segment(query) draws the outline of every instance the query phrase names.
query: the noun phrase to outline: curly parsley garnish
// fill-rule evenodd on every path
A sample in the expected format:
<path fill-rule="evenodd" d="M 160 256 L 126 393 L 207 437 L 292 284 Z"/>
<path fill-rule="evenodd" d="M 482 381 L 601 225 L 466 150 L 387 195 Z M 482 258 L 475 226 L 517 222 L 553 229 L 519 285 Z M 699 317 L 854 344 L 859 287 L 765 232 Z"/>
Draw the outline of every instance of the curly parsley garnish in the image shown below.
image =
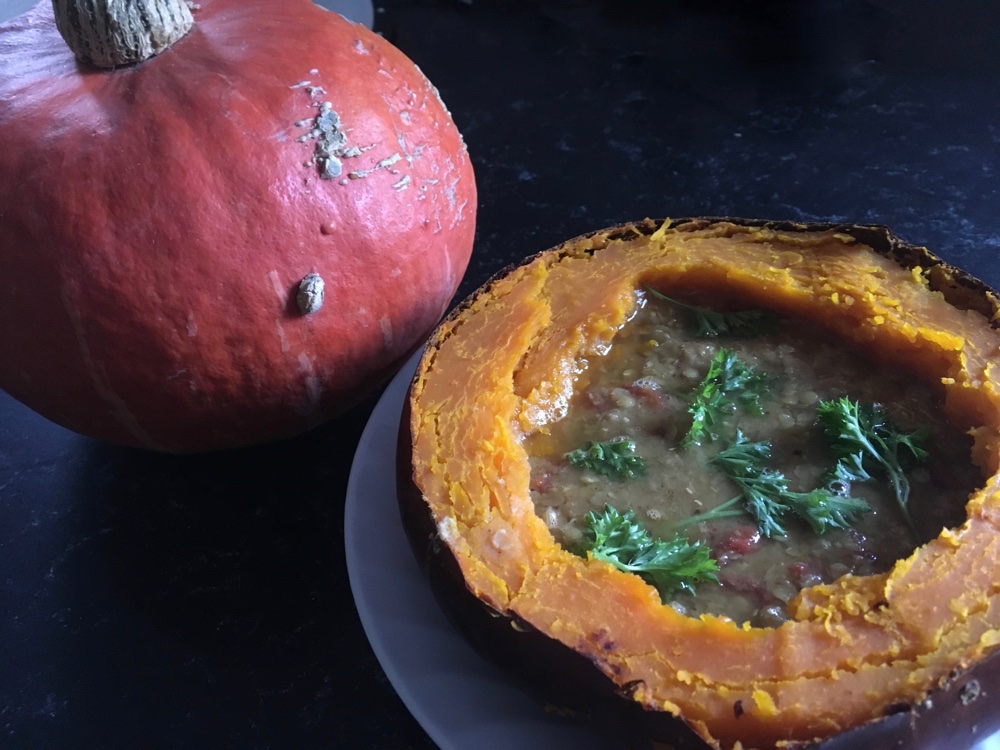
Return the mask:
<path fill-rule="evenodd" d="M 788 481 L 781 472 L 768 468 L 764 464 L 771 456 L 770 441 L 749 442 L 738 430 L 736 439 L 730 446 L 713 457 L 709 462 L 722 470 L 740 488 L 746 509 L 756 522 L 761 534 L 768 537 L 786 535 L 781 522 L 782 517 L 788 510 L 805 520 L 817 535 L 835 528 L 849 528 L 861 514 L 869 512 L 870 508 L 864 501 L 835 492 L 828 488 L 819 488 L 806 492 L 794 492 L 788 489 Z"/>
<path fill-rule="evenodd" d="M 635 443 L 627 438 L 619 438 L 603 442 L 592 442 L 585 448 L 580 448 L 565 454 L 565 458 L 575 467 L 588 469 L 598 474 L 617 480 L 634 479 L 645 474 L 647 467 L 641 456 L 637 455 Z"/>
<path fill-rule="evenodd" d="M 820 402 L 817 411 L 819 421 L 831 443 L 831 448 L 838 461 L 830 478 L 842 483 L 871 481 L 873 471 L 883 474 L 891 484 L 896 500 L 904 518 L 913 532 L 917 533 L 908 505 L 910 485 L 904 471 L 906 463 L 925 461 L 928 454 L 924 447 L 930 432 L 925 428 L 909 434 L 902 433 L 891 423 L 880 404 L 855 402 L 846 398 Z"/>
<path fill-rule="evenodd" d="M 647 292 L 684 310 L 693 317 L 696 327 L 696 335 L 705 338 L 723 336 L 733 336 L 744 337 L 763 334 L 772 332 L 777 324 L 778 316 L 770 310 L 758 308 L 732 312 L 720 312 L 687 304 L 667 296 L 649 287 L 645 287 Z"/>
<path fill-rule="evenodd" d="M 718 427 L 726 417 L 736 410 L 737 405 L 754 414 L 762 414 L 760 398 L 767 390 L 767 378 L 744 363 L 729 349 L 721 348 L 714 357 L 704 378 L 694 390 L 693 398 L 688 410 L 692 417 L 692 424 L 682 441 L 683 448 L 698 445 L 707 438 L 711 441 L 718 440 Z"/>
<path fill-rule="evenodd" d="M 621 513 L 611 505 L 606 505 L 603 513 L 590 512 L 585 516 L 584 541 L 578 550 L 581 555 L 604 561 L 623 571 L 637 574 L 657 589 L 664 600 L 677 591 L 693 592 L 695 584 L 704 581 L 717 581 L 718 564 L 709 556 L 709 550 L 699 542 L 691 543 L 680 533 L 670 541 L 654 540 L 637 520 L 632 510 Z"/>

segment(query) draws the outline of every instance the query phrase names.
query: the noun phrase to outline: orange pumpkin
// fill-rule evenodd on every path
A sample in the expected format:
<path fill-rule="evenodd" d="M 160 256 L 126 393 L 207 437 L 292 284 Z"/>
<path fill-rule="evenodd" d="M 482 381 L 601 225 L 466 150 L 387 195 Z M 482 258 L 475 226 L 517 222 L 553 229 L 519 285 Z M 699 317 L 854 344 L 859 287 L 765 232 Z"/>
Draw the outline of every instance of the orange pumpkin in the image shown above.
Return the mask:
<path fill-rule="evenodd" d="M 394 368 L 444 313 L 470 259 L 476 212 L 476 190 L 468 152 L 438 93 L 410 60 L 379 36 L 305 0 L 205 0 L 190 11 L 182 0 L 143 0 L 123 10 L 133 15 L 111 20 L 114 2 L 56 0 L 56 8 L 73 51 L 60 35 L 49 1 L 0 27 L 0 360 L 0 386 L 20 401 L 67 428 L 108 440 L 167 451 L 193 451 L 256 443 L 300 432 L 346 409 Z"/>

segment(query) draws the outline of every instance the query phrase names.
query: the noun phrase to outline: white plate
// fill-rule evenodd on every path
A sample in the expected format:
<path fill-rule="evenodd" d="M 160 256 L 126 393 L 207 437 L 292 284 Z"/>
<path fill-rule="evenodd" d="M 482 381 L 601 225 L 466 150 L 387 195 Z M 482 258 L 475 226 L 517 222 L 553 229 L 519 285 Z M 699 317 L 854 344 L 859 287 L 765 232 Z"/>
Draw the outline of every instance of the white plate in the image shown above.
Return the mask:
<path fill-rule="evenodd" d="M 508 750 L 512 748 L 545 748 L 549 750 L 604 750 L 605 746 L 589 732 L 567 720 L 545 712 L 539 700 L 530 695 L 472 649 L 439 608 L 405 536 L 396 502 L 395 463 L 397 431 L 406 391 L 417 361 L 416 354 L 393 380 L 375 408 L 359 442 L 348 484 L 345 514 L 345 546 L 349 577 L 359 615 L 374 652 L 399 696 L 428 734 L 443 750 Z"/>
<path fill-rule="evenodd" d="M 345 545 L 349 577 L 360 618 L 376 655 L 394 688 L 425 731 L 444 750 L 542 748 L 549 750 L 604 750 L 606 745 L 584 728 L 544 711 L 539 702 L 472 649 L 440 609 L 405 537 L 396 502 L 395 468 L 397 432 L 405 395 L 418 358 L 416 354 L 393 380 L 375 408 L 359 442 L 348 484 L 345 514 Z M 1000 732 L 982 742 L 976 750 L 1000 750 Z"/>

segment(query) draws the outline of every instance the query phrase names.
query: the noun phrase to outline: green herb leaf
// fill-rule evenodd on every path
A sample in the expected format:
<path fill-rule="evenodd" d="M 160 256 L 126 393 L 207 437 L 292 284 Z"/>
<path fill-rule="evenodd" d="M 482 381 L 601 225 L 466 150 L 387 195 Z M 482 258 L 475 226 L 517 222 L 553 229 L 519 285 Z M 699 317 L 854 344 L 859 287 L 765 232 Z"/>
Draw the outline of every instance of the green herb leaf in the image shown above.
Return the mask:
<path fill-rule="evenodd" d="M 701 512 L 675 522 L 671 525 L 676 529 L 680 529 L 692 525 L 713 521 L 724 518 L 745 516 L 747 512 L 742 505 L 743 498 L 742 494 L 734 497 L 707 511 Z"/>
<path fill-rule="evenodd" d="M 718 467 L 738 485 L 743 495 L 747 510 L 754 518 L 762 535 L 769 537 L 786 535 L 780 519 L 789 510 L 809 523 L 815 533 L 820 534 L 832 528 L 849 528 L 860 515 L 871 510 L 864 501 L 836 493 L 828 488 L 819 488 L 804 493 L 789 491 L 787 479 L 781 472 L 763 466 L 771 456 L 770 441 L 750 442 L 737 430 L 736 440 L 727 448 L 712 458 L 710 462 Z"/>
<path fill-rule="evenodd" d="M 718 428 L 728 415 L 733 414 L 738 403 L 744 410 L 757 414 L 764 413 L 759 399 L 767 391 L 767 378 L 739 360 L 731 350 L 721 347 L 713 359 L 706 375 L 693 392 L 693 398 L 688 410 L 692 417 L 692 424 L 682 441 L 683 448 L 698 445 L 706 439 L 713 441 L 718 440 Z"/>
<path fill-rule="evenodd" d="M 647 286 L 646 291 L 655 296 L 689 312 L 693 317 L 699 337 L 716 337 L 723 335 L 746 337 L 772 332 L 777 325 L 778 317 L 774 312 L 761 308 L 725 313 L 686 304 L 665 295 Z"/>
<path fill-rule="evenodd" d="M 621 513 L 609 504 L 601 515 L 591 511 L 585 518 L 584 541 L 579 554 L 604 561 L 623 571 L 637 574 L 658 589 L 664 601 L 679 589 L 693 593 L 695 584 L 704 581 L 717 581 L 718 564 L 709 556 L 709 550 L 700 543 L 691 543 L 680 533 L 670 541 L 654 540 L 636 519 L 632 510 Z"/>
<path fill-rule="evenodd" d="M 580 448 L 565 454 L 566 459 L 575 467 L 588 469 L 598 474 L 618 480 L 634 479 L 645 474 L 647 468 L 644 460 L 635 452 L 636 447 L 634 442 L 626 438 L 619 438 L 605 442 L 592 442 L 585 448 Z"/>
<path fill-rule="evenodd" d="M 711 459 L 710 463 L 718 467 L 739 486 L 744 498 L 747 510 L 755 520 L 762 535 L 769 537 L 784 536 L 786 532 L 780 521 L 787 508 L 772 497 L 788 487 L 782 475 L 767 471 L 761 464 L 772 456 L 769 441 L 749 442 L 738 429 L 734 443 Z"/>
<path fill-rule="evenodd" d="M 816 534 L 822 534 L 831 529 L 848 529 L 865 513 L 870 512 L 870 506 L 863 500 L 834 492 L 828 488 L 818 488 L 805 493 L 783 492 L 780 499 L 796 514 L 807 521 Z"/>
<path fill-rule="evenodd" d="M 820 423 L 829 439 L 837 464 L 831 474 L 831 480 L 848 483 L 871 481 L 873 471 L 883 474 L 889 482 L 903 516 L 916 536 L 917 530 L 908 507 L 910 485 L 904 470 L 909 464 L 923 462 L 928 455 L 924 447 L 930 431 L 922 429 L 909 434 L 902 433 L 891 423 L 880 404 L 855 402 L 847 397 L 819 403 L 817 412 Z"/>

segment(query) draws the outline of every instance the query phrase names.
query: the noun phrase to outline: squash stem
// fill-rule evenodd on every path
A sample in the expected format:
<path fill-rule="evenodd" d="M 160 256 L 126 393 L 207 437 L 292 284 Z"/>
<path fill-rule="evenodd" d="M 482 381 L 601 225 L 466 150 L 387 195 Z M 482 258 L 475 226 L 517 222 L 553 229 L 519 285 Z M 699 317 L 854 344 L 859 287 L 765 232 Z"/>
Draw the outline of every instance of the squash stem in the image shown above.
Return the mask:
<path fill-rule="evenodd" d="M 112 0 L 51 0 L 57 27 L 64 40 L 79 60 L 99 68 L 110 69 L 136 64 L 158 54 L 182 37 L 192 28 L 194 21 L 189 4 L 184 0 L 131 0 L 127 2 L 116 2 Z"/>

